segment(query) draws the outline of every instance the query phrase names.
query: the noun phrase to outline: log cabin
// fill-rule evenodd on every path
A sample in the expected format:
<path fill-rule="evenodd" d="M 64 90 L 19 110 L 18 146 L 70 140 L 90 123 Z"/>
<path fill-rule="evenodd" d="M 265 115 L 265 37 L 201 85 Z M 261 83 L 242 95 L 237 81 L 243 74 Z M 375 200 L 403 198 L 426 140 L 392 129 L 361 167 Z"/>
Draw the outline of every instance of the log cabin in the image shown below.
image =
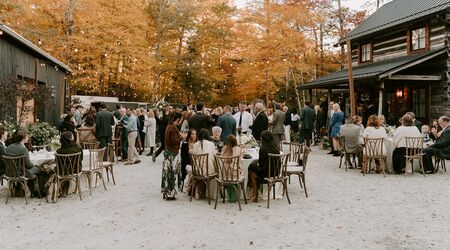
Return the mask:
<path fill-rule="evenodd" d="M 18 79 L 37 84 L 44 84 L 51 88 L 50 99 L 52 104 L 47 107 L 34 107 L 26 122 L 35 122 L 36 120 L 43 121 L 58 125 L 61 116 L 64 112 L 66 91 L 66 80 L 71 71 L 69 67 L 14 31 L 9 27 L 0 22 L 0 78 L 5 79 Z M 19 121 L 19 106 L 23 105 L 19 99 L 14 110 L 5 110 L 5 106 L 0 103 L 0 119 L 15 122 Z"/>
<path fill-rule="evenodd" d="M 449 48 L 450 32 L 450 0 L 395 0 L 384 5 L 338 42 L 338 46 L 351 45 L 351 64 L 341 70 L 312 81 L 301 86 L 303 90 L 321 89 L 328 90 L 329 100 L 333 99 L 332 94 L 349 88 L 350 76 L 353 78 L 354 96 L 357 102 L 371 103 L 377 106 L 379 114 L 384 114 L 389 124 L 398 124 L 398 119 L 406 112 L 411 111 L 416 114 L 416 118 L 426 124 L 442 115 L 450 115 L 450 52 Z M 348 74 L 350 66 L 352 74 Z"/>

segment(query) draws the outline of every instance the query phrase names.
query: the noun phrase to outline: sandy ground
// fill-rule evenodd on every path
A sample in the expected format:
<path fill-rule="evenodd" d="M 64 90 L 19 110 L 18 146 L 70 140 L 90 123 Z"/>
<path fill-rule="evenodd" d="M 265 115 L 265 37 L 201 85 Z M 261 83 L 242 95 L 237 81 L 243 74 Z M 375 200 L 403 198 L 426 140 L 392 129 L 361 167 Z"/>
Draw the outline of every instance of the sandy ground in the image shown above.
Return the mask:
<path fill-rule="evenodd" d="M 22 198 L 13 198 L 8 205 L 3 204 L 7 189 L 0 187 L 0 222 L 0 249 L 187 249 L 404 249 L 450 249 L 450 190 L 449 185 L 450 173 L 440 173 L 424 177 L 419 174 L 404 176 L 386 176 L 371 174 L 364 177 L 356 170 L 338 169 L 338 159 L 317 148 L 313 148 L 307 172 L 309 199 L 305 196 L 294 177 L 289 187 L 291 205 L 284 199 L 271 201 L 271 208 L 267 210 L 265 201 L 244 205 L 242 211 L 238 211 L 237 203 L 219 203 L 216 211 L 204 200 L 189 201 L 185 194 L 179 195 L 177 201 L 164 201 L 159 191 L 161 172 L 161 156 L 154 164 L 149 157 L 142 156 L 143 161 L 140 165 L 116 167 L 117 186 L 108 183 L 106 192 L 98 185 L 91 196 L 84 190 L 82 202 L 75 194 L 61 199 L 55 204 L 47 204 L 44 200 L 33 199 L 27 207 Z"/>

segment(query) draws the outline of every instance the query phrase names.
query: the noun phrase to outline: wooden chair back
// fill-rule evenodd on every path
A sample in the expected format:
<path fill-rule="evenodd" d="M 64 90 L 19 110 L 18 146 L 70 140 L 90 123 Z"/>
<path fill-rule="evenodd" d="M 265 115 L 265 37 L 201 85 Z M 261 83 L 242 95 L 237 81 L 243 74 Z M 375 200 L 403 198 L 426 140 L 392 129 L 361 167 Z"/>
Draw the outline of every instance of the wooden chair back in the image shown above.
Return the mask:
<path fill-rule="evenodd" d="M 90 149 L 88 150 L 94 149 L 98 149 L 99 147 L 100 142 L 83 142 L 82 144 L 82 148 L 85 149 Z"/>
<path fill-rule="evenodd" d="M 241 156 L 240 155 L 234 156 L 220 156 L 214 155 L 215 161 L 215 165 L 216 173 L 218 173 L 218 178 L 224 181 L 229 182 L 236 182 L 240 180 L 240 160 Z"/>
<path fill-rule="evenodd" d="M 406 147 L 406 156 L 410 157 L 419 156 L 421 157 L 422 156 L 424 140 L 424 137 L 405 137 Z"/>
<path fill-rule="evenodd" d="M 290 154 L 291 153 L 271 154 L 269 152 L 268 157 L 269 155 L 268 174 L 268 178 L 271 179 L 282 179 L 285 175 L 285 173 L 287 169 L 287 164 Z"/>
<path fill-rule="evenodd" d="M 309 147 L 305 146 L 303 152 L 302 159 L 302 163 L 303 171 L 307 170 L 306 169 L 307 164 L 308 160 L 309 152 L 310 154 L 311 150 Z"/>
<path fill-rule="evenodd" d="M 103 149 L 89 149 L 89 170 L 93 170 L 97 169 L 103 165 L 104 154 L 106 150 L 106 148 L 101 148 Z"/>
<path fill-rule="evenodd" d="M 94 130 L 92 129 L 86 129 L 88 128 L 83 129 L 79 128 L 78 130 L 77 128 L 79 138 L 79 142 L 82 143 L 87 142 L 91 142 L 93 141 L 92 138 L 95 138 Z"/>
<path fill-rule="evenodd" d="M 82 151 L 77 153 L 71 154 L 59 154 L 55 153 L 55 158 L 56 166 L 55 170 L 57 175 L 61 177 L 66 176 L 77 174 L 81 172 L 81 161 L 80 163 Z"/>
<path fill-rule="evenodd" d="M 297 142 L 292 142 L 290 143 L 289 144 L 289 154 L 290 152 L 289 161 L 292 162 L 299 163 L 300 165 L 301 155 L 301 154 L 303 151 L 304 144 L 303 143 L 301 144 Z"/>
<path fill-rule="evenodd" d="M 376 159 L 377 158 L 382 158 L 386 156 L 386 154 L 384 146 L 384 138 L 364 138 L 364 156 L 370 158 Z"/>
<path fill-rule="evenodd" d="M 25 178 L 26 174 L 25 173 L 25 156 L 9 156 L 3 155 L 3 160 L 5 164 L 6 169 L 5 176 L 9 179 L 14 179 Z"/>
<path fill-rule="evenodd" d="M 204 154 L 195 154 L 189 153 L 191 161 L 192 170 L 192 174 L 195 176 L 208 177 L 210 173 L 209 174 L 208 165 L 208 159 L 209 155 L 208 153 Z"/>

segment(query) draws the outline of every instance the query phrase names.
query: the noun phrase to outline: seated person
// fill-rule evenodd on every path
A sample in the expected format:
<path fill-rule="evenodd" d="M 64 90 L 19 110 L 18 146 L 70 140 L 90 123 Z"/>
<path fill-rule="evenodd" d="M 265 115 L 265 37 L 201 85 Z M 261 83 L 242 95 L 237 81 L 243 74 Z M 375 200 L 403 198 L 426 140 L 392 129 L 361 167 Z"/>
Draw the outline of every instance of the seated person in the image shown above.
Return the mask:
<path fill-rule="evenodd" d="M 187 134 L 187 138 L 183 140 L 181 146 L 181 180 L 185 180 L 184 183 L 184 191 L 188 192 L 189 194 L 190 190 L 190 184 L 191 166 L 190 168 L 191 162 L 189 152 L 191 152 L 193 148 L 193 146 L 197 141 L 197 133 L 195 129 L 190 129 Z M 190 177 L 186 178 L 188 175 L 188 171 L 189 172 L 189 176 Z"/>
<path fill-rule="evenodd" d="M 426 173 L 434 173 L 434 169 L 432 161 L 432 156 L 435 155 L 446 159 L 450 158 L 450 127 L 449 129 L 450 118 L 446 116 L 441 116 L 438 121 L 439 125 L 442 129 L 441 135 L 435 142 L 435 143 L 428 147 L 423 150 L 424 155 L 423 157 L 424 169 Z"/>
<path fill-rule="evenodd" d="M 203 175 L 205 176 L 214 174 L 215 172 L 214 164 L 215 146 L 213 142 L 209 141 L 210 135 L 209 136 L 209 131 L 206 129 L 201 129 L 198 134 L 198 141 L 194 144 L 191 152 L 196 155 L 203 154 L 209 154 L 208 159 L 208 163 L 206 166 L 202 166 L 203 168 Z M 201 186 L 197 186 L 196 189 L 195 197 L 196 199 L 200 198 L 201 195 L 207 193 L 203 191 L 206 189 Z M 211 192 L 216 189 L 209 189 Z M 199 183 L 197 183 L 201 185 L 203 184 Z"/>
<path fill-rule="evenodd" d="M 360 168 L 362 167 L 363 151 L 360 145 L 360 125 L 358 125 L 359 119 L 357 115 L 352 118 L 346 118 L 346 124 L 340 126 L 340 133 L 339 131 L 340 136 L 344 136 L 345 140 L 346 152 L 350 153 L 345 155 L 347 163 L 349 163 L 350 169 L 354 168 L 351 163 L 349 154 L 356 154 L 358 161 L 358 167 Z"/>
<path fill-rule="evenodd" d="M 77 170 L 76 168 L 74 172 L 74 173 L 78 173 L 81 172 L 82 167 L 83 153 L 82 149 L 75 141 L 72 132 L 68 131 L 61 133 L 60 144 L 61 142 L 61 148 L 60 148 L 55 152 L 58 154 L 72 154 L 81 152 L 79 165 Z M 62 194 L 67 194 L 69 187 L 70 182 L 65 182 L 61 184 L 61 188 L 60 189 Z M 63 173 L 66 174 L 71 174 L 69 173 Z M 57 169 L 55 169 L 56 173 Z M 60 170 L 60 174 L 62 174 L 61 172 Z"/>
<path fill-rule="evenodd" d="M 252 163 L 249 167 L 248 172 L 249 170 L 249 184 L 252 188 L 252 196 L 250 201 L 257 202 L 258 194 L 258 186 L 257 179 L 261 180 L 268 177 L 269 158 L 268 154 L 280 154 L 280 149 L 278 143 L 276 143 L 274 139 L 274 135 L 266 130 L 261 133 L 261 147 L 259 150 L 259 157 L 258 162 Z"/>
<path fill-rule="evenodd" d="M 28 178 L 32 178 L 35 176 L 39 177 L 41 174 L 41 169 L 37 166 L 31 163 L 29 156 L 29 152 L 25 145 L 28 141 L 28 136 L 25 130 L 21 129 L 17 129 L 11 138 L 12 139 L 8 142 L 12 143 L 8 145 L 4 153 L 8 156 L 15 156 L 13 157 L 21 156 L 25 156 L 25 171 L 24 175 Z M 38 187 L 42 192 L 44 183 L 41 179 L 39 181 L 40 187 L 29 186 L 31 194 L 35 197 L 37 192 Z M 32 183 L 28 181 L 29 185 Z M 22 172 L 21 168 L 19 171 Z"/>
<path fill-rule="evenodd" d="M 221 152 L 223 146 L 223 142 L 221 139 L 222 128 L 217 126 L 216 126 L 212 128 L 212 135 L 210 139 L 214 144 L 216 149 L 216 152 Z"/>
<path fill-rule="evenodd" d="M 0 176 L 2 176 L 6 171 L 6 167 L 2 156 L 5 155 L 6 144 L 5 143 L 7 139 L 8 135 L 7 129 L 3 126 L 0 126 Z"/>
<path fill-rule="evenodd" d="M 226 140 L 226 144 L 225 144 L 221 153 L 221 156 L 241 156 L 242 154 L 242 150 L 238 145 L 237 140 L 235 136 L 231 134 L 227 136 Z M 239 173 L 239 177 L 240 179 L 244 178 L 243 174 L 243 170 L 242 163 L 240 160 L 239 163 L 238 169 L 232 169 L 231 171 L 233 180 L 237 180 L 238 178 L 238 171 Z M 231 163 L 229 159 L 228 162 L 226 160 L 225 165 L 230 165 Z"/>
<path fill-rule="evenodd" d="M 421 128 L 421 132 L 424 137 L 424 142 L 426 142 L 435 141 L 436 139 L 435 135 L 431 132 L 430 127 L 427 125 L 423 125 Z"/>
<path fill-rule="evenodd" d="M 384 142 L 382 146 L 382 152 L 367 152 L 366 148 L 363 149 L 363 154 L 366 155 L 370 154 L 375 153 L 378 155 L 386 155 L 386 148 L 385 141 L 387 141 L 388 140 L 386 130 L 381 126 L 380 125 L 378 116 L 372 115 L 368 118 L 367 126 L 362 137 L 370 139 L 383 138 Z M 379 160 L 375 160 L 376 168 L 376 173 L 380 173 L 380 162 Z M 368 164 L 368 162 L 364 162 L 364 164 Z"/>
<path fill-rule="evenodd" d="M 79 140 L 80 144 L 84 142 L 94 142 L 96 141 L 95 132 L 96 126 L 95 121 L 92 115 L 87 115 L 89 116 L 86 116 L 84 121 L 83 123 L 79 129 L 81 129 L 81 131 L 79 131 Z"/>
<path fill-rule="evenodd" d="M 392 164 L 394 171 L 398 174 L 404 173 L 406 164 L 405 158 L 406 152 L 406 142 L 405 137 L 420 137 L 421 135 L 417 128 L 414 124 L 413 119 L 409 114 L 405 114 L 401 119 L 402 125 L 397 128 L 393 136 L 393 145 L 394 149 L 392 159 Z"/>

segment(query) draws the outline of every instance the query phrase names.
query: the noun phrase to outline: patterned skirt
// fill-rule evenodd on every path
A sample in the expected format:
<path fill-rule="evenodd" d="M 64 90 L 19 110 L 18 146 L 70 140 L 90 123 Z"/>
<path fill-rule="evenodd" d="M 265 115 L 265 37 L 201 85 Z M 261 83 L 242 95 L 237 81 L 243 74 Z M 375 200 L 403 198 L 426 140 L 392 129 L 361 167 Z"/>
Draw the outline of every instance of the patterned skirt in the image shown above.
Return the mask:
<path fill-rule="evenodd" d="M 162 171 L 161 192 L 167 196 L 169 198 L 175 197 L 177 193 L 177 180 L 179 175 L 180 169 L 178 166 L 179 164 L 176 163 L 176 157 L 177 155 L 167 150 L 164 150 L 164 158 Z"/>

